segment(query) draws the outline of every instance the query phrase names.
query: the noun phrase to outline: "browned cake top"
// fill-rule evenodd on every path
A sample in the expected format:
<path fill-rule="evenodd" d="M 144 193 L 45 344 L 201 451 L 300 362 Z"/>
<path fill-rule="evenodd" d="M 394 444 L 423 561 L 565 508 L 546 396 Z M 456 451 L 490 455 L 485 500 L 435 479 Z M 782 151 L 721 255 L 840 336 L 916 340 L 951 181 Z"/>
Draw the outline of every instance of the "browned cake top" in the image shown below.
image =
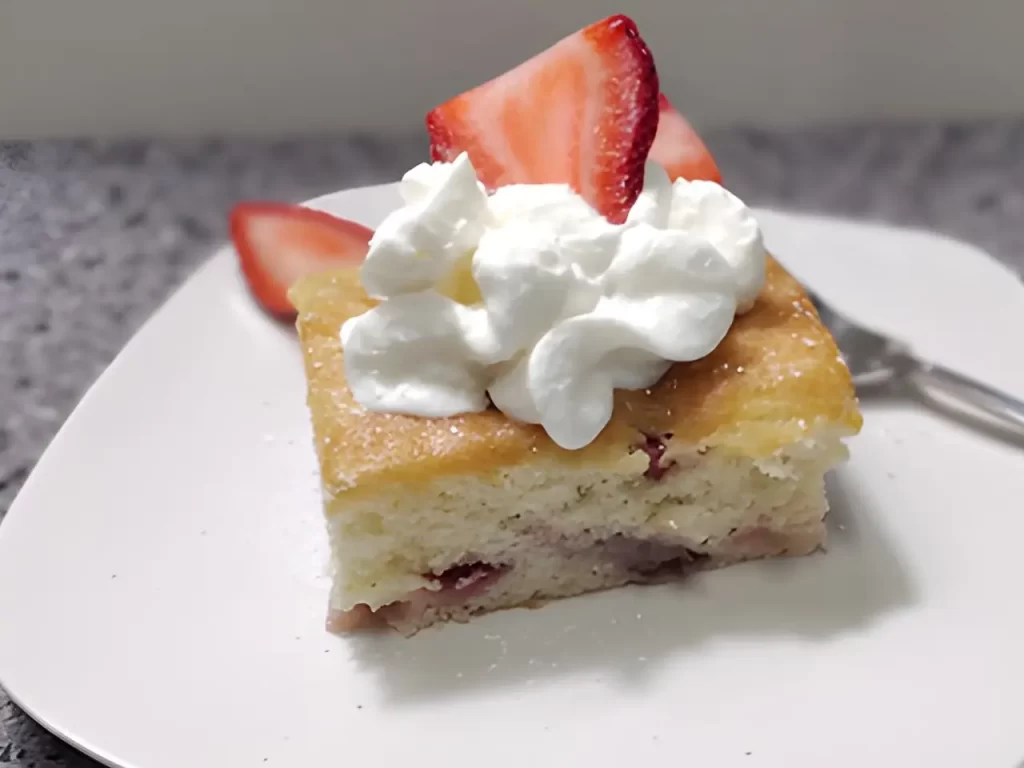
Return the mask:
<path fill-rule="evenodd" d="M 298 325 L 308 381 L 308 399 L 325 488 L 333 492 L 372 488 L 377 483 L 420 483 L 444 474 L 489 473 L 502 467 L 538 461 L 599 462 L 616 458 L 647 435 L 672 434 L 674 439 L 690 444 L 722 448 L 760 458 L 826 424 L 854 434 L 862 424 L 850 376 L 832 339 L 800 285 L 776 261 L 769 259 L 765 287 L 752 310 L 737 318 L 727 336 L 714 352 L 699 361 L 677 364 L 650 390 L 617 391 L 613 418 L 597 440 L 579 451 L 567 451 L 553 443 L 540 426 L 517 423 L 495 410 L 441 419 L 369 412 L 355 402 L 345 380 L 339 331 L 343 322 L 374 305 L 361 288 L 356 269 L 307 277 L 293 288 L 291 297 L 299 312 Z"/>

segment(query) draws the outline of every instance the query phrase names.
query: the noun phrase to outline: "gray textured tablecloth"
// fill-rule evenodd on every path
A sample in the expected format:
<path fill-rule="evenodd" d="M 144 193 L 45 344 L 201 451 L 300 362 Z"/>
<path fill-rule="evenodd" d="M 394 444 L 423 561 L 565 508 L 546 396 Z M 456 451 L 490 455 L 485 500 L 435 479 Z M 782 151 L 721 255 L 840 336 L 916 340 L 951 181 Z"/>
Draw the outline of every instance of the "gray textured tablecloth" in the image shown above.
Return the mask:
<path fill-rule="evenodd" d="M 364 137 L 270 142 L 118 142 L 0 143 L 0 519 L 37 459 L 81 395 L 148 315 L 225 236 L 225 212 L 241 198 L 304 199 L 331 190 L 392 179 L 426 155 L 420 138 L 385 140 Z M 1024 120 L 958 125 L 858 126 L 778 132 L 747 130 L 709 135 L 708 140 L 732 188 L 751 203 L 846 215 L 934 229 L 977 244 L 1024 274 Z M 0 767 L 41 768 L 97 765 L 37 727 L 0 693 Z"/>

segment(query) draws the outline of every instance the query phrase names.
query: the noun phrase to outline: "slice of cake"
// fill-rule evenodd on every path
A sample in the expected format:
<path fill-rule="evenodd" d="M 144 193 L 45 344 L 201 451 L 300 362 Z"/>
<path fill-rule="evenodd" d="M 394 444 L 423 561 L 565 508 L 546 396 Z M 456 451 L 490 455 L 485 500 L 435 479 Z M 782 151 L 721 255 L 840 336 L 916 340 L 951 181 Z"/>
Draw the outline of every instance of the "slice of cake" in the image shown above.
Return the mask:
<path fill-rule="evenodd" d="M 313 238 L 297 222 L 270 230 L 252 217 L 241 230 L 261 237 L 236 238 L 243 261 L 273 275 L 306 272 L 308 241 L 322 245 L 318 265 L 366 253 L 363 266 L 304 276 L 288 296 L 296 309 L 333 556 L 332 625 L 336 630 L 386 624 L 408 634 L 439 621 L 631 583 L 656 582 L 747 559 L 812 553 L 825 542 L 825 472 L 846 456 L 841 440 L 860 429 L 860 417 L 848 371 L 802 288 L 766 252 L 752 211 L 718 183 L 718 168 L 685 120 L 661 97 L 653 59 L 632 21 L 619 15 L 585 28 L 521 66 L 438 107 L 426 118 L 434 164 L 417 166 L 401 182 L 404 205 L 386 218 L 368 244 L 339 224 Z"/>
<path fill-rule="evenodd" d="M 659 581 L 752 558 L 809 554 L 824 545 L 826 504 L 824 474 L 846 456 L 841 438 L 857 433 L 861 422 L 850 377 L 831 338 L 799 284 L 771 260 L 764 287 L 752 310 L 737 318 L 723 342 L 705 359 L 676 365 L 650 390 L 617 392 L 612 420 L 596 441 L 577 451 L 562 450 L 536 425 L 517 423 L 496 410 L 437 420 L 367 411 L 354 400 L 346 382 L 339 327 L 371 306 L 353 270 L 307 277 L 293 289 L 309 385 L 309 401 L 322 477 L 336 579 L 330 609 L 336 629 L 383 622 L 407 634 L 441 620 L 464 620 L 476 613 L 637 582 Z"/>

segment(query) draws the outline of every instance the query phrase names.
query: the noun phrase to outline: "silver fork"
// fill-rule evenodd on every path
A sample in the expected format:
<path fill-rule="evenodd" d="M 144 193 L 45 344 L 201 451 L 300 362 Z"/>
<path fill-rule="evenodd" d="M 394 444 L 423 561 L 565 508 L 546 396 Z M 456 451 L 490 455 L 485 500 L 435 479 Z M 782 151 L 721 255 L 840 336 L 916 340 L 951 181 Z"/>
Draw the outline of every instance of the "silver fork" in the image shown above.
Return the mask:
<path fill-rule="evenodd" d="M 915 356 L 907 345 L 857 325 L 838 313 L 818 296 L 808 290 L 808 294 L 817 309 L 822 321 L 831 332 L 850 371 L 858 393 L 910 391 L 953 416 L 999 430 L 1018 440 L 1024 440 L 1024 401 L 939 365 L 922 360 Z"/>

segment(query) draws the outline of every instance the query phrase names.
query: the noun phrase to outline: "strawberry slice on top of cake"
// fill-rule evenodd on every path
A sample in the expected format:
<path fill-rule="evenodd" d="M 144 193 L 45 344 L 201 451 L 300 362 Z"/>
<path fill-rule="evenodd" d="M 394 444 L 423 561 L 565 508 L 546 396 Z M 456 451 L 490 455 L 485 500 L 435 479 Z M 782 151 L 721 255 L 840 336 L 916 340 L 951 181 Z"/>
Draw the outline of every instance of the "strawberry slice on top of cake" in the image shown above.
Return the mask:
<path fill-rule="evenodd" d="M 582 198 L 613 223 L 622 222 L 642 188 L 644 167 L 658 128 L 658 78 L 652 54 L 631 19 L 620 15 L 602 21 L 566 38 L 515 69 L 446 102 L 428 113 L 426 123 L 431 142 L 431 156 L 434 161 L 450 162 L 466 151 L 482 183 L 492 189 L 514 184 L 568 183 Z"/>

